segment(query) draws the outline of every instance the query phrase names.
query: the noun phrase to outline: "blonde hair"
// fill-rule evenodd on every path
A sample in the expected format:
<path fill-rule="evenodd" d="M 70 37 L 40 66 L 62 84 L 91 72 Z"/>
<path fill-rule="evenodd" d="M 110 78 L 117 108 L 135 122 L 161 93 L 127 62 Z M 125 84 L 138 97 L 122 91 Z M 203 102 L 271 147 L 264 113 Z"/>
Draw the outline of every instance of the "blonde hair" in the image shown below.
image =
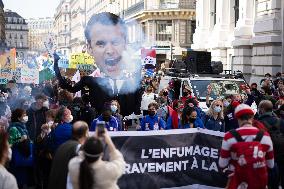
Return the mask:
<path fill-rule="evenodd" d="M 206 114 L 207 115 L 211 117 L 214 117 L 214 107 L 217 102 L 221 102 L 222 106 L 221 107 L 221 112 L 218 113 L 218 115 L 217 119 L 222 119 L 223 121 L 224 117 L 224 109 L 222 100 L 218 99 L 216 100 L 214 100 L 211 104 Z"/>

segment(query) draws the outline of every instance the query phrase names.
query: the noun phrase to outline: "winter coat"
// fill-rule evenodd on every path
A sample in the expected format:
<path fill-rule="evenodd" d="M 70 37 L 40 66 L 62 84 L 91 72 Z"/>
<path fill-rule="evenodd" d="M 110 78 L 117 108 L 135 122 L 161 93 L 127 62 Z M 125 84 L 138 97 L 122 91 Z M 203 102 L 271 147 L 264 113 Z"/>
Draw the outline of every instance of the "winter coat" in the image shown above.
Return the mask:
<path fill-rule="evenodd" d="M 27 111 L 28 121 L 26 124 L 27 129 L 29 133 L 29 135 L 32 141 L 35 141 L 37 137 L 41 132 L 41 127 L 45 122 L 46 124 L 46 118 L 45 113 L 49 110 L 45 107 L 40 108 L 42 109 L 36 109 L 36 105 L 34 102 L 29 109 Z"/>
<path fill-rule="evenodd" d="M 225 129 L 224 120 L 220 119 L 217 118 L 216 121 L 213 117 L 206 115 L 203 122 L 206 129 L 210 130 L 217 131 L 225 132 Z"/>

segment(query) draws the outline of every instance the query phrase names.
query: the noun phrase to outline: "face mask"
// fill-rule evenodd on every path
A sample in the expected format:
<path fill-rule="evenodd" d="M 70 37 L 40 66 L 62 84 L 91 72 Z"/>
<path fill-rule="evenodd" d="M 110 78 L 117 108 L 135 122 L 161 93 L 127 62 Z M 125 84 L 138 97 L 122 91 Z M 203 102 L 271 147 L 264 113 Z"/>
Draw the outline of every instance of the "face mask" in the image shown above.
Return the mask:
<path fill-rule="evenodd" d="M 188 92 L 183 92 L 183 96 L 185 97 L 188 96 Z"/>
<path fill-rule="evenodd" d="M 68 120 L 65 122 L 70 123 L 73 121 L 73 117 L 74 116 L 70 115 Z"/>
<path fill-rule="evenodd" d="M 49 103 L 50 102 L 47 101 L 43 102 L 43 107 L 49 108 Z"/>
<path fill-rule="evenodd" d="M 11 161 L 12 157 L 12 150 L 9 146 L 8 151 L 8 161 Z"/>
<path fill-rule="evenodd" d="M 50 127 L 54 124 L 54 121 L 50 121 L 46 124 Z"/>
<path fill-rule="evenodd" d="M 22 119 L 22 122 L 25 123 L 28 121 L 28 116 L 24 116 Z"/>
<path fill-rule="evenodd" d="M 116 105 L 111 105 L 111 110 L 114 114 L 116 112 L 118 108 L 117 107 Z"/>
<path fill-rule="evenodd" d="M 153 116 L 157 113 L 154 111 L 149 111 L 149 115 L 152 116 Z"/>
<path fill-rule="evenodd" d="M 196 120 L 196 118 L 189 118 L 189 122 L 192 123 L 194 123 Z"/>
<path fill-rule="evenodd" d="M 224 107 L 227 107 L 231 104 L 227 101 L 224 101 L 223 105 L 224 103 Z"/>
<path fill-rule="evenodd" d="M 215 106 L 214 109 L 215 112 L 218 113 L 222 111 L 220 110 L 222 110 L 220 106 Z"/>
<path fill-rule="evenodd" d="M 30 106 L 26 104 L 24 104 L 23 107 L 24 110 L 27 110 Z"/>

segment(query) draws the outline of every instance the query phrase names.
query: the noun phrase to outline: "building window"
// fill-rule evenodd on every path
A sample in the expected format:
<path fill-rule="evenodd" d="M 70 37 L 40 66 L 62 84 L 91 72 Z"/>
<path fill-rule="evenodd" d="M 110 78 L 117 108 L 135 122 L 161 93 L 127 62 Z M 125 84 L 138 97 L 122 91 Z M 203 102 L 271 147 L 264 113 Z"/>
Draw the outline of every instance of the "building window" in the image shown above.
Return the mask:
<path fill-rule="evenodd" d="M 168 21 L 157 21 L 156 28 L 157 26 L 156 30 L 157 28 L 156 32 L 157 30 L 156 39 L 158 41 L 171 41 L 172 39 L 172 21 L 170 20 Z"/>
<path fill-rule="evenodd" d="M 239 19 L 239 0 L 235 0 L 234 13 L 235 11 L 235 28 L 237 23 L 237 22 Z"/>
<path fill-rule="evenodd" d="M 16 33 L 15 35 L 15 39 L 17 39 L 18 38 Z"/>
<path fill-rule="evenodd" d="M 64 26 L 64 31 L 67 32 L 67 25 Z"/>
<path fill-rule="evenodd" d="M 68 5 L 65 5 L 65 9 L 67 12 L 68 8 Z"/>
<path fill-rule="evenodd" d="M 67 15 L 64 15 L 64 20 L 66 23 L 67 19 Z"/>
<path fill-rule="evenodd" d="M 64 50 L 64 55 L 66 55 L 66 50 Z"/>
<path fill-rule="evenodd" d="M 176 0 L 160 0 L 160 8 L 165 9 L 174 9 L 179 8 L 179 2 Z"/>
<path fill-rule="evenodd" d="M 9 35 L 9 39 L 12 39 L 12 35 L 10 33 Z"/>
<path fill-rule="evenodd" d="M 23 39 L 23 37 L 24 36 L 20 35 L 20 39 Z"/>

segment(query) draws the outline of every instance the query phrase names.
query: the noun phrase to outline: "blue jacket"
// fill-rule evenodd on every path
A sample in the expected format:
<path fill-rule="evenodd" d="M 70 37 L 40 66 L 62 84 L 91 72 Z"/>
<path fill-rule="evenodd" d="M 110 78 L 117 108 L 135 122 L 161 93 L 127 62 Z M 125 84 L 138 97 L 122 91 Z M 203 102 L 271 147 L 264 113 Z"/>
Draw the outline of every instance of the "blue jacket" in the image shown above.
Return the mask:
<path fill-rule="evenodd" d="M 204 125 L 202 121 L 199 117 L 197 117 L 194 123 L 194 128 L 204 128 Z M 187 123 L 184 125 L 183 126 L 180 122 L 179 127 L 181 129 L 185 129 L 190 128 L 190 124 L 188 123 Z"/>
<path fill-rule="evenodd" d="M 194 107 L 195 111 L 197 112 L 197 116 L 202 120 L 204 119 L 206 115 L 204 111 L 199 107 Z"/>
<path fill-rule="evenodd" d="M 112 115 L 109 122 L 106 122 L 105 128 L 109 131 L 118 131 L 119 127 L 119 124 L 117 120 L 117 119 L 113 116 Z M 103 118 L 102 114 L 101 116 L 100 116 L 92 122 L 90 129 L 90 131 L 95 131 L 96 129 L 96 125 L 97 121 L 104 121 Z"/>
<path fill-rule="evenodd" d="M 166 127 L 165 129 L 168 130 L 173 129 L 173 125 L 172 116 L 169 116 L 167 120 Z M 178 126 L 180 129 L 181 122 L 179 118 L 178 119 Z"/>
<path fill-rule="evenodd" d="M 213 117 L 211 117 L 206 115 L 204 121 L 203 121 L 205 128 L 210 129 L 208 130 L 218 131 L 225 132 L 225 127 L 224 120 L 217 119 L 216 121 Z"/>
<path fill-rule="evenodd" d="M 153 130 L 157 130 L 166 129 L 166 124 L 164 120 L 156 115 L 155 116 L 151 116 L 147 115 L 146 116 L 142 118 L 141 123 L 141 129 L 139 130 L 146 131 Z"/>
<path fill-rule="evenodd" d="M 64 143 L 68 140 L 72 138 L 72 124 L 63 122 L 65 123 L 61 123 L 56 126 L 55 129 L 52 130 L 49 135 L 50 135 L 49 140 L 51 140 L 50 142 L 52 145 L 52 151 L 55 152 L 60 145 Z"/>

